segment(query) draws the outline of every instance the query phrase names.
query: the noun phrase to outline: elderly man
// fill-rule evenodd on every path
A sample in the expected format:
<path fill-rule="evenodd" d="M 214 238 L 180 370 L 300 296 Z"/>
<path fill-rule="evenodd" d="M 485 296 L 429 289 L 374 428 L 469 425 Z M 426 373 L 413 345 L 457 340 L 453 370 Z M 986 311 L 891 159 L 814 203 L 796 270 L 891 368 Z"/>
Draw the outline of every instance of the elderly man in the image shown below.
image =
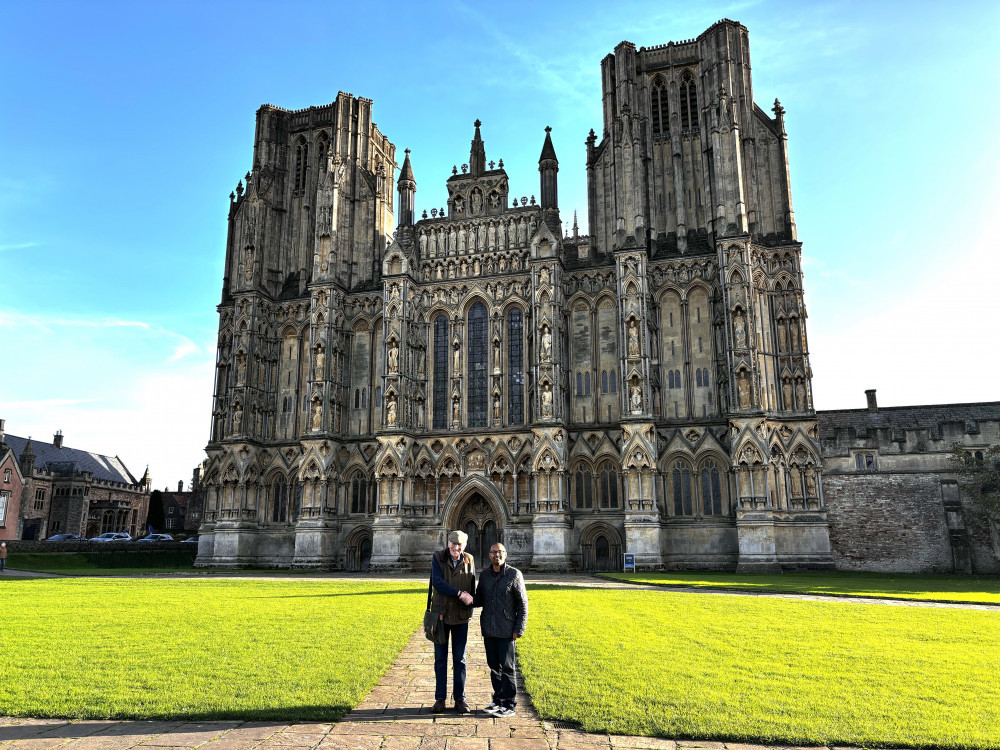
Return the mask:
<path fill-rule="evenodd" d="M 516 640 L 524 635 L 528 613 L 528 602 L 522 575 L 519 570 L 506 564 L 507 551 L 503 544 L 498 543 L 493 545 L 489 553 L 492 564 L 482 570 L 475 597 L 475 605 L 482 607 L 481 627 L 493 689 L 492 701 L 483 711 L 499 718 L 513 718 L 516 714 Z"/>
<path fill-rule="evenodd" d="M 435 644 L 435 702 L 432 708 L 433 713 L 442 713 L 446 706 L 448 675 L 447 662 L 449 637 L 451 642 L 454 674 L 453 693 L 455 710 L 463 714 L 469 710 L 465 694 L 466 672 L 466 649 L 469 621 L 472 617 L 475 586 L 475 565 L 473 557 L 464 551 L 469 536 L 461 531 L 452 531 L 448 537 L 448 547 L 433 554 L 431 565 L 432 572 L 431 577 L 434 590 L 433 607 L 443 621 L 446 637 L 444 644 Z"/>

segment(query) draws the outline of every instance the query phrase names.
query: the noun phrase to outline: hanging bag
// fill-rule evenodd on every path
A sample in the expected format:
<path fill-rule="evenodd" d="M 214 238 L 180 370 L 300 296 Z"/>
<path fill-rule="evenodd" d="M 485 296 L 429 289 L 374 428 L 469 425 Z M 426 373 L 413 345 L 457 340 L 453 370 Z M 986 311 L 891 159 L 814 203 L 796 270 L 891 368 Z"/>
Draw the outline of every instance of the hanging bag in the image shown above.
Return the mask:
<path fill-rule="evenodd" d="M 444 623 L 439 613 L 432 611 L 432 585 L 429 580 L 427 604 L 424 616 L 424 629 L 425 637 L 430 641 L 436 644 L 443 645 L 447 645 L 447 633 L 444 626 Z"/>

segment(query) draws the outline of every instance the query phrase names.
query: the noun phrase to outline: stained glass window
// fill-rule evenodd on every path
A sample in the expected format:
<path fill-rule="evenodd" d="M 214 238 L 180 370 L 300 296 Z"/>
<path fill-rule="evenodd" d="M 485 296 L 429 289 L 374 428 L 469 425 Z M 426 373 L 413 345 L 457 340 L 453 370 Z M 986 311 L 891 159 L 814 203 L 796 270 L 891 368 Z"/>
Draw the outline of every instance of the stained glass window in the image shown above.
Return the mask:
<path fill-rule="evenodd" d="M 702 500 L 704 508 L 704 515 L 722 515 L 722 502 L 720 473 L 713 461 L 707 461 L 702 470 Z"/>
<path fill-rule="evenodd" d="M 434 372 L 433 395 L 433 429 L 447 429 L 449 411 L 448 402 L 448 318 L 442 314 L 437 317 L 434 322 Z"/>
<path fill-rule="evenodd" d="M 509 374 L 508 393 L 508 415 L 510 424 L 524 424 L 524 380 L 523 357 L 523 325 L 522 310 L 513 307 L 508 314 L 508 370 Z"/>
<path fill-rule="evenodd" d="M 469 311 L 468 321 L 468 426 L 473 427 L 485 427 L 487 423 L 487 401 L 488 393 L 487 370 L 487 316 L 486 307 L 480 302 L 476 302 Z"/>
<path fill-rule="evenodd" d="M 682 462 L 678 462 L 675 466 L 672 473 L 674 501 L 674 509 L 675 515 L 693 515 L 692 499 L 691 476 L 690 470 L 688 466 Z"/>

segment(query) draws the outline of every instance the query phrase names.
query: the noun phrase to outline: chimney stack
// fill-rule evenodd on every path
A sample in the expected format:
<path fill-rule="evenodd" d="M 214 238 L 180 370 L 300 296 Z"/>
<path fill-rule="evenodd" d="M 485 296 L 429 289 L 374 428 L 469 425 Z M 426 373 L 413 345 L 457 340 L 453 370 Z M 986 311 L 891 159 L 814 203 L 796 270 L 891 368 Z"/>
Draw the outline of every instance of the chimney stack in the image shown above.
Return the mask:
<path fill-rule="evenodd" d="M 61 430 L 57 430 L 53 437 L 53 444 L 55 448 L 60 449 L 63 447 L 63 435 Z"/>
<path fill-rule="evenodd" d="M 867 408 L 870 413 L 878 413 L 878 407 L 876 397 L 876 389 L 869 389 L 865 391 L 867 399 Z"/>
<path fill-rule="evenodd" d="M 5 441 L 5 419 L 0 418 L 0 444 L 3 444 Z"/>
<path fill-rule="evenodd" d="M 184 483 L 183 480 L 178 480 L 178 485 L 177 492 L 183 492 Z"/>

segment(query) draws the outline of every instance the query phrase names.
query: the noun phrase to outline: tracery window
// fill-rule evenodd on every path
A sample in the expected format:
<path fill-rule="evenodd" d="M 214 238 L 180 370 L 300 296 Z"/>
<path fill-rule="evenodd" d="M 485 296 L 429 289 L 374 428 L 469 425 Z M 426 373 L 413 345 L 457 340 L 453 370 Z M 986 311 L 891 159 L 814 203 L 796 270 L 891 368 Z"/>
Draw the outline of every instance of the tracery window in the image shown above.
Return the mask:
<path fill-rule="evenodd" d="M 308 144 L 301 138 L 296 148 L 295 169 L 294 186 L 295 190 L 301 190 L 305 188 L 306 174 L 306 166 L 308 162 Z"/>
<path fill-rule="evenodd" d="M 608 394 L 608 373 L 606 370 L 602 372 L 601 388 L 603 394 Z"/>
<path fill-rule="evenodd" d="M 518 308 L 512 308 L 508 315 L 508 368 L 509 372 L 508 399 L 508 414 L 510 424 L 524 424 L 524 379 L 523 356 L 523 324 L 522 311 Z"/>
<path fill-rule="evenodd" d="M 585 395 L 591 395 L 591 374 L 589 371 L 585 373 L 584 386 L 585 384 Z"/>
<path fill-rule="evenodd" d="M 679 460 L 675 465 L 672 474 L 673 486 L 674 514 L 680 516 L 688 516 L 693 515 L 692 487 L 690 467 L 684 462 Z"/>
<path fill-rule="evenodd" d="M 434 345 L 433 422 L 434 429 L 447 429 L 448 415 L 448 320 L 446 315 L 441 314 L 434 320 Z"/>
<path fill-rule="evenodd" d="M 680 88 L 680 107 L 681 127 L 685 130 L 698 128 L 698 110 L 696 89 L 696 85 L 693 77 L 690 72 L 685 72 L 682 78 Z"/>
<path fill-rule="evenodd" d="M 610 371 L 610 393 L 617 393 L 616 371 Z"/>
<path fill-rule="evenodd" d="M 351 483 L 351 513 L 361 514 L 374 512 L 371 504 L 369 484 L 366 476 L 359 474 L 354 477 Z"/>
<path fill-rule="evenodd" d="M 652 88 L 651 95 L 651 112 L 652 134 L 654 138 L 663 136 L 668 134 L 669 128 L 667 96 L 667 90 L 660 79 L 657 79 Z"/>
<path fill-rule="evenodd" d="M 473 427 L 485 427 L 487 423 L 487 398 L 488 394 L 487 371 L 487 312 L 484 303 L 476 302 L 469 311 L 468 320 L 468 376 L 469 380 L 468 401 L 468 426 Z"/>
<path fill-rule="evenodd" d="M 618 508 L 618 487 L 619 479 L 616 467 L 610 461 L 604 463 L 601 467 L 599 476 L 600 480 L 600 508 Z"/>
<path fill-rule="evenodd" d="M 704 515 L 719 515 L 723 514 L 722 505 L 722 489 L 720 472 L 714 461 L 708 459 L 702 467 L 701 476 L 701 492 Z"/>
<path fill-rule="evenodd" d="M 593 508 L 593 484 L 591 474 L 582 466 L 577 469 L 575 476 L 575 507 L 579 509 L 589 509 Z"/>
<path fill-rule="evenodd" d="M 271 517 L 272 522 L 281 523 L 288 521 L 288 486 L 284 479 L 280 477 L 274 481 L 272 486 L 271 499 L 272 512 Z"/>

